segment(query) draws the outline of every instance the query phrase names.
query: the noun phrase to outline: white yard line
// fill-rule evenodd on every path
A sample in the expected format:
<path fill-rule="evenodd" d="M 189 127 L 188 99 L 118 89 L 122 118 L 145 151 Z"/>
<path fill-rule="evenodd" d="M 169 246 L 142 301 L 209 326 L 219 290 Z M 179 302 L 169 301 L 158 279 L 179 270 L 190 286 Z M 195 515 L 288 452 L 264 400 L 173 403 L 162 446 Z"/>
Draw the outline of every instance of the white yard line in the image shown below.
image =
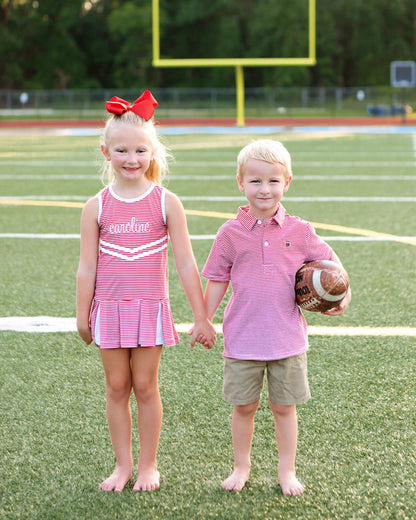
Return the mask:
<path fill-rule="evenodd" d="M 53 160 L 13 160 L 7 159 L 9 160 L 0 160 L 0 166 L 16 166 L 39 167 L 52 167 L 56 166 L 63 167 L 84 167 L 86 166 L 97 167 L 97 161 L 86 160 L 84 161 L 69 161 L 63 160 L 59 161 Z"/>
<path fill-rule="evenodd" d="M 355 167 L 376 168 L 415 168 L 415 161 L 404 161 L 399 159 L 396 161 L 357 161 L 353 160 L 343 161 L 292 161 L 295 169 L 299 167 L 312 168 L 332 167 L 333 168 L 340 167 L 357 168 Z M 64 168 L 73 167 L 90 167 L 95 168 L 101 163 L 98 161 L 93 161 L 89 160 L 81 161 L 75 161 L 37 160 L 13 160 L 9 159 L 5 160 L 0 160 L 0 166 L 46 167 L 60 167 Z M 205 161 L 175 161 L 175 166 L 180 167 L 225 167 L 236 168 L 236 161 L 212 161 L 208 159 Z"/>
<path fill-rule="evenodd" d="M 313 174 L 309 175 L 295 174 L 294 180 L 299 181 L 339 181 L 343 182 L 348 181 L 354 182 L 359 181 L 416 181 L 416 175 L 403 175 L 392 172 L 390 175 L 361 175 L 349 174 L 331 175 Z M 0 180 L 37 180 L 41 181 L 50 180 L 82 180 L 91 181 L 100 179 L 98 173 L 86 174 L 37 174 L 0 173 Z M 230 181 L 235 182 L 235 176 L 231 174 L 169 174 L 166 180 L 186 180 L 209 181 Z M 415 163 L 406 163 L 407 167 L 415 168 Z M 387 163 L 374 164 L 378 169 Z M 192 166 L 192 163 L 183 163 L 184 166 Z M 10 161 L 10 165 L 16 165 L 15 162 Z M 52 165 L 48 163 L 42 166 L 49 166 Z M 0 161 L 0 166 L 6 163 Z M 227 164 L 221 163 L 222 167 Z M 235 166 L 234 162 L 229 165 Z M 400 162 L 399 166 L 404 166 Z"/>
<path fill-rule="evenodd" d="M 289 196 L 284 198 L 284 201 L 297 202 L 394 202 L 416 202 L 416 197 L 389 197 L 381 196 L 367 197 L 345 196 L 317 197 L 291 197 Z M 0 196 L 0 202 L 7 203 L 7 201 L 32 201 L 78 201 L 85 202 L 89 197 L 79 195 L 67 196 L 56 195 L 44 196 L 24 195 L 26 196 Z M 223 202 L 237 202 L 246 201 L 246 198 L 242 196 L 186 196 L 178 195 L 182 201 Z"/>
<path fill-rule="evenodd" d="M 0 238 L 13 238 L 13 239 L 17 238 L 22 239 L 80 239 L 80 234 L 65 234 L 43 233 L 36 233 L 38 234 L 32 233 L 0 233 Z"/>
<path fill-rule="evenodd" d="M 0 331 L 33 332 L 76 332 L 76 319 L 45 316 L 36 316 L 32 317 L 0 317 Z M 407 336 L 412 337 L 416 336 L 416 328 L 406 327 L 339 327 L 309 326 L 308 331 L 309 335 L 338 336 Z M 178 332 L 186 333 L 192 325 L 189 323 L 181 323 L 175 325 Z M 216 333 L 222 333 L 222 324 L 215 324 Z"/>
<path fill-rule="evenodd" d="M 51 175 L 46 174 L 42 175 L 32 174 L 0 174 L 0 180 L 26 180 L 41 181 L 58 180 L 56 181 L 67 180 L 71 181 L 74 180 L 89 180 L 87 181 L 99 180 L 98 174 L 84 175 L 77 175 L 79 174 L 71 175 L 67 174 Z"/>
<path fill-rule="evenodd" d="M 328 241 L 366 242 L 390 242 L 416 241 L 416 237 L 404 236 L 392 236 L 388 235 L 384 236 L 325 236 L 320 235 L 323 240 Z M 0 233 L 0 239 L 25 239 L 68 240 L 73 239 L 80 240 L 80 234 L 65 234 L 43 233 Z M 214 240 L 216 236 L 215 234 L 208 234 L 204 235 L 190 235 L 190 240 Z"/>
<path fill-rule="evenodd" d="M 284 201 L 299 202 L 416 202 L 416 197 L 359 197 L 351 196 L 313 197 L 291 197 L 289 196 L 284 198 Z M 183 201 L 197 201 L 218 202 L 241 201 L 247 200 L 243 197 L 235 196 L 178 196 Z"/>
<path fill-rule="evenodd" d="M 24 196 L 0 196 L 0 201 L 22 201 L 79 201 L 86 202 L 89 197 L 87 196 L 80 196 L 76 195 L 72 196 L 63 196 L 59 195 L 41 196 L 26 195 Z"/>

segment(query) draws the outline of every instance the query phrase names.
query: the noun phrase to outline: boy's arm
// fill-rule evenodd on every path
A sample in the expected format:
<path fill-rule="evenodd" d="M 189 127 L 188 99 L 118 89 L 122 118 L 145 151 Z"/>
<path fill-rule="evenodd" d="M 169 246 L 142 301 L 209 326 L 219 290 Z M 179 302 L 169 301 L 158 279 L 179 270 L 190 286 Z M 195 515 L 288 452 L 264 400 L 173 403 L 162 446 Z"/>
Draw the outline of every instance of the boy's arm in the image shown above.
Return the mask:
<path fill-rule="evenodd" d="M 216 334 L 214 328 L 207 318 L 207 313 L 205 303 L 203 297 L 202 286 L 198 270 L 191 246 L 187 226 L 186 218 L 182 204 L 176 196 L 169 192 L 166 195 L 166 211 L 169 234 L 175 261 L 176 268 L 182 283 L 185 292 L 193 312 L 195 324 L 193 328 L 190 343 L 193 348 L 196 341 L 201 342 L 207 348 L 211 348 L 215 345 Z"/>
<path fill-rule="evenodd" d="M 327 311 L 322 313 L 323 314 L 327 315 L 334 316 L 342 315 L 346 310 L 351 300 L 351 290 L 349 286 L 346 296 L 341 300 L 341 301 L 338 305 Z M 342 264 L 335 252 L 332 252 L 332 255 L 330 259 L 331 260 L 337 263 L 342 267 L 344 266 Z"/>
<path fill-rule="evenodd" d="M 78 332 L 82 340 L 87 344 L 91 344 L 92 338 L 89 322 L 91 307 L 94 296 L 98 256 L 99 238 L 99 234 L 97 218 L 98 214 L 98 200 L 95 198 L 89 200 L 85 205 L 82 212 L 81 221 L 81 232 L 80 259 L 77 277 L 77 326 Z"/>
<path fill-rule="evenodd" d="M 208 280 L 205 291 L 205 299 L 207 310 L 208 318 L 212 321 L 216 311 L 224 296 L 228 288 L 229 282 L 223 282 Z"/>

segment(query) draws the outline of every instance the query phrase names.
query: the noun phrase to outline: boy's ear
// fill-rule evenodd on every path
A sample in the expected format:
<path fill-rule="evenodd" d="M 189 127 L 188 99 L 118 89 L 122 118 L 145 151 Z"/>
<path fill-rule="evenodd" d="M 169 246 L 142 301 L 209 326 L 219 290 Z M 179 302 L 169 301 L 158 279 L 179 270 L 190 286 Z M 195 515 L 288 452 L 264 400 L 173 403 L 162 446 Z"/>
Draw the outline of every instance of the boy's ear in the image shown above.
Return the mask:
<path fill-rule="evenodd" d="M 284 192 L 287 192 L 289 188 L 292 178 L 292 176 L 291 176 L 285 181 Z"/>
<path fill-rule="evenodd" d="M 240 178 L 238 174 L 237 173 L 236 177 L 239 189 L 242 192 L 244 192 L 244 187 L 242 179 Z"/>
<path fill-rule="evenodd" d="M 101 150 L 106 159 L 106 160 L 110 161 L 111 159 L 110 155 L 108 151 L 108 150 L 104 144 L 101 145 Z"/>

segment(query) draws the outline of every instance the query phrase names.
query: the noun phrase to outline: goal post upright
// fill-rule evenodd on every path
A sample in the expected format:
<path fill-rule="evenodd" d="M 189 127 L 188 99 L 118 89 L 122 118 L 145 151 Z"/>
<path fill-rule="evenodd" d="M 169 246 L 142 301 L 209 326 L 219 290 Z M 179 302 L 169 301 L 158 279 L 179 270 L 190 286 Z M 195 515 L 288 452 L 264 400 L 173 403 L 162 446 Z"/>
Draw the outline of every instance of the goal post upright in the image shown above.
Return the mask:
<path fill-rule="evenodd" d="M 237 120 L 236 122 L 238 127 L 243 127 L 245 123 L 244 116 L 244 106 L 245 102 L 244 100 L 245 96 L 244 85 L 244 76 L 243 67 L 240 65 L 235 65 L 236 89 L 237 114 Z"/>
<path fill-rule="evenodd" d="M 156 67 L 234 67 L 235 71 L 236 91 L 237 126 L 244 126 L 244 110 L 245 104 L 244 97 L 244 74 L 243 67 L 278 66 L 312 66 L 316 64 L 316 0 L 308 0 L 308 56 L 304 57 L 281 58 L 278 57 L 268 58 L 188 58 L 172 59 L 160 57 L 160 19 L 159 0 L 152 0 L 152 32 L 153 54 L 152 65 Z"/>
<path fill-rule="evenodd" d="M 309 32 L 308 36 L 309 46 L 309 57 L 312 61 L 311 65 L 316 65 L 316 0 L 309 0 Z"/>
<path fill-rule="evenodd" d="M 152 0 L 152 36 L 153 58 L 153 65 L 157 67 L 156 63 L 160 61 L 160 33 L 159 10 L 159 0 Z"/>

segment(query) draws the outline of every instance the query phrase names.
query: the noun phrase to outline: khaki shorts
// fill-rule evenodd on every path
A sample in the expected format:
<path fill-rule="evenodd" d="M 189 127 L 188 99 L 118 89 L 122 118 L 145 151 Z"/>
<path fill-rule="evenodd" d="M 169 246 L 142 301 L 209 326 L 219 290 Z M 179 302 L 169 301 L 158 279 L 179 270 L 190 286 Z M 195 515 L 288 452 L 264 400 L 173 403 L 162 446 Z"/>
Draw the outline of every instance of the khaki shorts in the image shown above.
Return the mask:
<path fill-rule="evenodd" d="M 267 361 L 241 360 L 225 358 L 223 392 L 224 399 L 234 405 L 244 405 L 259 401 L 263 386 L 264 375 L 267 370 L 268 394 L 269 400 L 275 404 L 282 405 L 292 405 L 305 403 L 310 397 L 310 393 L 307 375 L 307 353 L 279 360 Z"/>

